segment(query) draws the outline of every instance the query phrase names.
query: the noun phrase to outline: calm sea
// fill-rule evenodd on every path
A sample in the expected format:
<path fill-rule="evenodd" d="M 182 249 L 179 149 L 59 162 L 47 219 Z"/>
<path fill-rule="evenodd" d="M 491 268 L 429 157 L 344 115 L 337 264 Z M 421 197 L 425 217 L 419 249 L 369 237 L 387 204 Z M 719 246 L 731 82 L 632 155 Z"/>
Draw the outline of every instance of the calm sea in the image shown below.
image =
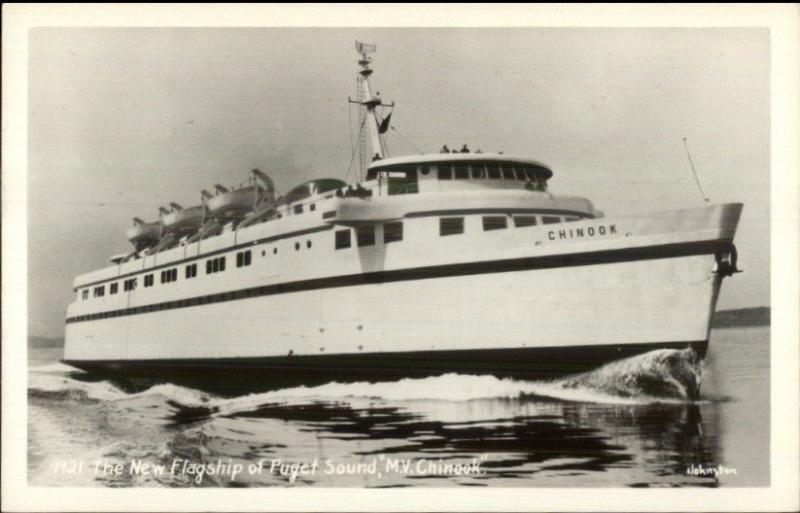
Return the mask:
<path fill-rule="evenodd" d="M 296 387 L 226 398 L 164 382 L 134 392 L 107 381 L 88 381 L 82 373 L 59 363 L 60 348 L 30 350 L 28 483 L 38 486 L 163 486 L 167 487 L 296 486 L 410 487 L 417 486 L 547 486 L 704 487 L 769 485 L 769 407 L 770 395 L 769 328 L 755 327 L 714 330 L 707 360 L 700 365 L 680 351 L 657 351 L 613 363 L 592 372 L 556 381 L 525 381 L 454 374 L 384 383 L 332 383 L 311 387 Z M 702 379 L 700 399 L 688 399 L 681 377 L 690 374 Z"/>

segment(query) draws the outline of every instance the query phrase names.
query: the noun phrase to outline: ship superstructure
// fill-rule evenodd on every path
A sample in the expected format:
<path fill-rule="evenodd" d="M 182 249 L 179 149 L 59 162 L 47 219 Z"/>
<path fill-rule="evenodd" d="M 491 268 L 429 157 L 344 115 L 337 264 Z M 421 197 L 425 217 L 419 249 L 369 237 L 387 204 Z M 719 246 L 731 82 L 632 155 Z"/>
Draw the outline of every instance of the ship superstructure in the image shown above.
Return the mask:
<path fill-rule="evenodd" d="M 378 114 L 378 107 L 389 107 L 370 88 L 372 46 L 359 44 L 362 124 L 371 141 L 366 176 L 352 184 L 332 177 L 309 181 L 280 196 L 266 173 L 254 169 L 250 180 L 232 189 L 216 184 L 214 194 L 203 191 L 199 206 L 164 209 L 158 221 L 137 220 L 127 234 L 135 250 L 113 258 L 111 266 L 75 278 L 76 298 L 67 311 L 65 362 L 85 369 L 134 373 L 219 367 L 260 371 L 312 368 L 318 373 L 336 369 L 355 375 L 364 370 L 394 373 L 453 369 L 501 374 L 563 374 L 660 347 L 693 347 L 703 355 L 722 279 L 736 271 L 733 240 L 742 204 L 727 204 L 633 216 L 605 217 L 588 199 L 552 194 L 547 184 L 554 172 L 545 164 L 523 156 L 463 151 L 390 157 L 382 140 L 391 120 Z"/>

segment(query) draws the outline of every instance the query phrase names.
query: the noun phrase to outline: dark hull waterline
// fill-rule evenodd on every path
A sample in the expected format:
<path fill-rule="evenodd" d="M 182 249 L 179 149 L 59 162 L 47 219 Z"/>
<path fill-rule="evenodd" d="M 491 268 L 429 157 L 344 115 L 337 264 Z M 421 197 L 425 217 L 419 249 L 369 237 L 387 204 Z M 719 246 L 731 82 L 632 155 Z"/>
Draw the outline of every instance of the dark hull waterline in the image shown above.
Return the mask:
<path fill-rule="evenodd" d="M 386 381 L 432 376 L 450 372 L 520 379 L 553 379 L 592 370 L 607 363 L 659 349 L 693 349 L 699 358 L 705 358 L 707 341 L 668 342 L 591 346 L 445 351 L 404 352 L 233 358 L 88 361 L 62 360 L 66 364 L 84 370 L 90 374 L 75 377 L 91 381 L 110 378 L 128 389 L 145 388 L 154 384 L 167 382 L 227 395 L 279 389 L 290 386 L 313 386 L 330 382 Z"/>

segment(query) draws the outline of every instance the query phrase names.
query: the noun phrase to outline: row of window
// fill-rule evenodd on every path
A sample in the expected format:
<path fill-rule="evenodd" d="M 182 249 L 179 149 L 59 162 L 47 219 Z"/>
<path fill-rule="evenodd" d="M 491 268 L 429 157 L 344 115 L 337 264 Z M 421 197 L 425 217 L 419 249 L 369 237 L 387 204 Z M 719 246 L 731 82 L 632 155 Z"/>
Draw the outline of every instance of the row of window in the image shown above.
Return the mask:
<path fill-rule="evenodd" d="M 169 283 L 177 281 L 177 268 L 161 271 L 161 283 Z"/>
<path fill-rule="evenodd" d="M 225 271 L 225 267 L 226 257 L 222 257 L 214 258 L 206 261 L 206 273 L 209 274 Z M 174 268 L 161 271 L 160 280 L 161 284 L 176 282 L 178 278 L 178 268 Z M 252 252 L 250 250 L 237 253 L 237 267 L 250 266 L 252 259 Z M 185 278 L 189 279 L 197 277 L 197 264 L 193 263 L 185 266 Z M 137 282 L 137 278 L 133 278 L 124 280 L 123 285 L 124 291 L 131 291 L 136 289 Z M 154 274 L 148 274 L 143 277 L 143 281 L 144 287 L 152 287 L 154 284 Z M 105 286 L 100 286 L 94 288 L 94 297 L 103 297 L 105 290 Z M 113 283 L 109 285 L 110 290 L 110 294 L 116 294 L 118 290 L 118 283 Z M 82 299 L 88 299 L 88 290 L 83 290 L 81 294 Z"/>
<path fill-rule="evenodd" d="M 206 274 L 210 274 L 225 271 L 226 257 L 222 257 L 214 258 L 206 261 Z"/>
<path fill-rule="evenodd" d="M 532 167 L 514 167 L 506 165 L 494 164 L 474 164 L 458 163 L 458 164 L 439 166 L 438 171 L 438 178 L 441 180 L 450 180 L 483 179 L 527 181 L 540 182 L 540 177 Z"/>
<path fill-rule="evenodd" d="M 403 240 L 403 222 L 391 222 L 383 224 L 383 243 L 386 244 Z M 359 247 L 370 246 L 375 245 L 376 241 L 375 228 L 374 224 L 367 226 L 356 228 L 356 242 Z M 337 230 L 335 234 L 335 250 L 350 248 L 352 244 L 351 239 L 351 229 L 345 229 L 343 230 Z"/>
<path fill-rule="evenodd" d="M 238 252 L 236 255 L 236 264 L 237 268 L 251 265 L 251 259 L 252 255 L 250 250 L 242 252 Z"/>
<path fill-rule="evenodd" d="M 302 214 L 304 210 L 304 208 L 303 204 L 298 204 L 293 207 L 293 213 L 296 214 Z M 312 212 L 316 210 L 316 205 L 315 203 L 311 203 L 310 205 L 309 203 L 309 212 L 310 210 Z"/>
<path fill-rule="evenodd" d="M 169 283 L 177 281 L 177 268 L 170 269 L 161 271 L 160 277 L 160 281 L 162 284 Z M 145 287 L 150 287 L 154 285 L 154 274 L 145 275 L 143 279 Z"/>
<path fill-rule="evenodd" d="M 197 263 L 192 263 L 194 264 L 190 264 L 185 267 L 185 279 L 189 279 L 193 278 L 197 276 Z"/>
<path fill-rule="evenodd" d="M 464 217 L 447 217 L 445 218 L 440 218 L 440 236 L 446 236 L 460 234 L 464 233 Z M 489 231 L 501 229 L 506 229 L 508 225 L 508 216 L 498 215 L 493 216 L 483 216 L 482 221 L 483 231 Z M 528 215 L 513 215 L 514 226 L 518 228 L 523 227 L 535 226 L 537 222 L 536 216 Z M 553 224 L 562 222 L 562 218 L 557 216 L 541 216 L 542 224 Z M 563 217 L 563 221 L 569 222 L 579 220 L 579 218 L 574 216 Z"/>
<path fill-rule="evenodd" d="M 464 217 L 441 217 L 440 222 L 440 236 L 464 234 Z M 387 244 L 403 240 L 403 222 L 398 222 L 383 223 L 383 243 Z M 375 245 L 377 240 L 374 225 L 356 228 L 356 243 L 358 247 L 366 247 Z M 490 215 L 482 217 L 483 231 L 490 231 L 508 228 L 508 215 Z M 344 229 L 335 231 L 335 250 L 346 249 L 352 246 L 352 229 Z M 206 275 L 225 271 L 226 256 L 206 260 Z M 514 227 L 536 226 L 538 217 L 530 215 L 513 215 Z M 248 250 L 236 253 L 236 268 L 250 266 L 252 262 L 252 252 Z M 574 216 L 541 216 L 542 225 L 579 220 Z M 177 268 L 161 271 L 161 283 L 169 283 L 177 281 Z M 197 263 L 192 263 L 185 266 L 185 278 L 189 279 L 197 277 Z M 130 278 L 123 281 L 123 291 L 136 290 L 137 278 Z M 154 286 L 154 274 L 147 274 L 143 279 L 145 288 Z M 93 297 L 103 297 L 105 293 L 105 286 L 98 286 L 93 289 Z M 111 283 L 110 294 L 116 294 L 118 290 L 118 283 Z M 86 289 L 81 292 L 82 299 L 88 299 L 90 290 Z M 295 244 L 295 249 L 299 250 L 300 246 L 299 242 Z M 306 245 L 311 249 L 311 240 Z M 277 246 L 272 252 L 277 255 Z"/>
<path fill-rule="evenodd" d="M 212 259 L 207 261 L 207 274 L 214 272 L 225 271 L 225 257 Z M 178 268 L 173 268 L 161 271 L 160 276 L 160 282 L 164 284 L 178 281 Z M 185 266 L 185 278 L 189 279 L 197 277 L 197 264 L 193 263 Z M 123 281 L 123 290 L 127 292 L 135 290 L 137 286 L 137 278 L 131 278 Z M 154 274 L 148 274 L 143 277 L 143 286 L 149 288 L 155 284 L 154 278 Z M 105 293 L 105 286 L 99 286 L 94 288 L 94 297 L 102 297 Z M 109 293 L 113 295 L 118 292 L 118 282 L 109 284 Z M 81 298 L 84 300 L 88 299 L 88 289 L 81 291 Z M 250 265 L 250 251 L 247 251 L 246 265 Z"/>
<path fill-rule="evenodd" d="M 135 289 L 136 285 L 136 278 L 124 280 L 124 290 L 127 291 Z M 93 288 L 93 297 L 105 297 L 105 286 L 98 286 Z M 118 291 L 118 283 L 115 282 L 109 285 L 109 294 L 112 295 L 116 294 Z M 81 297 L 84 301 L 89 298 L 89 289 L 84 289 L 81 293 Z"/>

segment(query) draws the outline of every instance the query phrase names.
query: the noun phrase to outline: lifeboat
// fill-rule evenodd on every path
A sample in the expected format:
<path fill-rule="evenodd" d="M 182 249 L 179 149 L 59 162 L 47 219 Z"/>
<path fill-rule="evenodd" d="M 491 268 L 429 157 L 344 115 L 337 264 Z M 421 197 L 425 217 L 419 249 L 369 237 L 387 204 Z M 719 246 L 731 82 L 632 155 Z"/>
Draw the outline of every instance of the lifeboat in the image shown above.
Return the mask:
<path fill-rule="evenodd" d="M 147 223 L 138 218 L 134 218 L 134 226 L 128 229 L 126 233 L 127 238 L 139 252 L 158 243 L 161 237 L 162 229 L 162 225 L 160 221 L 151 222 Z"/>
<path fill-rule="evenodd" d="M 205 216 L 205 207 L 201 205 L 185 208 L 181 208 L 175 204 L 172 211 L 162 216 L 161 221 L 166 231 L 175 234 L 179 237 L 195 233 L 203 224 Z"/>
<path fill-rule="evenodd" d="M 273 201 L 275 191 L 273 182 L 266 174 L 257 169 L 251 170 L 252 176 L 246 185 L 230 190 L 219 184 L 215 185 L 217 193 L 214 197 L 204 192 L 205 202 L 209 215 L 223 222 L 229 219 L 237 220 L 243 218 L 266 202 Z M 263 186 L 258 184 L 257 180 L 263 182 Z"/>
<path fill-rule="evenodd" d="M 256 184 L 243 187 L 220 193 L 207 200 L 206 206 L 210 215 L 218 219 L 240 218 L 252 211 L 261 200 L 264 194 L 264 189 Z"/>

